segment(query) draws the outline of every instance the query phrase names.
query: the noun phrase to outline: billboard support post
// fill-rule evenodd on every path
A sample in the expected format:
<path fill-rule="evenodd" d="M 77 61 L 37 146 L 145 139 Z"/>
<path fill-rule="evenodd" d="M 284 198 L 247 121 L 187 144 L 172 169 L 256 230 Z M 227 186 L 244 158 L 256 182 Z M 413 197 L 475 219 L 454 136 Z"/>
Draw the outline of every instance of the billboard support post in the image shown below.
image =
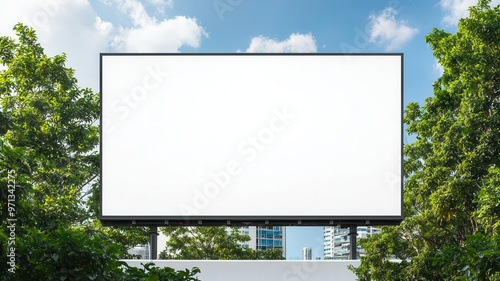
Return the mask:
<path fill-rule="evenodd" d="M 149 245 L 150 247 L 149 251 L 150 255 L 149 258 L 152 260 L 156 260 L 157 258 L 157 241 L 158 231 L 157 226 L 151 226 L 150 229 L 150 241 Z"/>
<path fill-rule="evenodd" d="M 349 237 L 350 235 L 350 260 L 354 260 L 358 259 L 357 254 L 357 226 L 355 225 L 351 225 L 350 228 Z"/>

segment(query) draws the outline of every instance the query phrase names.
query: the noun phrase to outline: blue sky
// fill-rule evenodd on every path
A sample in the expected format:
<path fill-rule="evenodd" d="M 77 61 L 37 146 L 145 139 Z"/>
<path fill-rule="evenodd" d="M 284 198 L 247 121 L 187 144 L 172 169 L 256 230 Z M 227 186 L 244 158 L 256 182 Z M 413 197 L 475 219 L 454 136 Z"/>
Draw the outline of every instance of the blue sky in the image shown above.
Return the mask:
<path fill-rule="evenodd" d="M 406 103 L 415 101 L 421 103 L 432 94 L 432 84 L 439 76 L 442 70 L 436 63 L 430 48 L 425 42 L 425 37 L 434 27 L 455 33 L 459 18 L 466 16 L 468 7 L 476 2 L 475 0 L 387 0 L 379 1 L 357 0 L 350 1 L 338 0 L 171 0 L 40 0 L 16 1 L 0 0 L 0 35 L 13 35 L 12 28 L 16 22 L 23 22 L 34 27 L 37 31 L 41 43 L 49 55 L 67 53 L 69 66 L 74 68 L 81 85 L 98 91 L 99 52 L 314 52 L 322 53 L 337 52 L 403 52 L 405 60 L 404 98 Z M 287 230 L 287 258 L 298 259 L 303 246 L 313 247 L 313 257 L 322 256 L 322 227 L 294 227 Z"/>

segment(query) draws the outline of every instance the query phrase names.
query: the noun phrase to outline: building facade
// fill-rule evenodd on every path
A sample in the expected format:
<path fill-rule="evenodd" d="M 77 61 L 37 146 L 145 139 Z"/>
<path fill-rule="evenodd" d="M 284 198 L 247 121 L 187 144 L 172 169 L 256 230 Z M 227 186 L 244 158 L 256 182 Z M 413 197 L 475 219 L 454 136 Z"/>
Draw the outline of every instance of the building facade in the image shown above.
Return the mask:
<path fill-rule="evenodd" d="M 349 229 L 337 227 L 325 227 L 323 231 L 324 237 L 324 260 L 344 260 L 349 259 L 350 251 L 350 242 Z M 369 226 L 361 226 L 357 228 L 357 239 L 365 238 L 369 237 L 374 234 L 380 233 L 380 229 Z M 365 252 L 357 243 L 357 257 L 364 256 Z"/>
<path fill-rule="evenodd" d="M 303 258 L 301 259 L 306 260 L 312 260 L 312 248 L 310 247 L 304 247 L 302 253 Z"/>
<path fill-rule="evenodd" d="M 258 250 L 280 249 L 283 253 L 283 256 L 286 257 L 286 228 L 281 226 L 246 226 L 240 228 L 240 233 L 246 234 L 250 236 L 251 240 L 245 243 L 246 246 L 253 249 Z"/>

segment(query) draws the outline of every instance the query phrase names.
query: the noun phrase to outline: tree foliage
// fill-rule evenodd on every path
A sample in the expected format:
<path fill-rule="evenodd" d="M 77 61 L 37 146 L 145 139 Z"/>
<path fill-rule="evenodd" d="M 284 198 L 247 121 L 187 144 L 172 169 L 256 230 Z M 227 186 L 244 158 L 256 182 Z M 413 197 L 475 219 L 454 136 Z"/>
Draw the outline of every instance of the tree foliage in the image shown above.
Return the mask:
<path fill-rule="evenodd" d="M 98 148 L 99 140 L 99 127 L 95 125 L 99 117 L 99 95 L 88 89 L 79 87 L 74 76 L 74 70 L 65 66 L 65 54 L 48 57 L 38 42 L 34 30 L 18 23 L 14 29 L 17 35 L 17 40 L 7 37 L 0 37 L 0 142 L 0 182 L 2 210 L 0 214 L 1 280 L 127 280 L 127 271 L 120 269 L 123 265 L 118 259 L 125 257 L 127 248 L 148 241 L 148 231 L 144 228 L 103 228 L 98 219 L 99 179 L 100 160 Z M 11 252 L 15 256 L 13 263 L 9 263 Z"/>
<path fill-rule="evenodd" d="M 191 270 L 186 269 L 177 271 L 173 269 L 168 267 L 160 268 L 154 265 L 154 263 L 148 262 L 150 263 L 142 264 L 144 268 L 131 267 L 127 265 L 125 266 L 126 276 L 126 281 L 199 281 L 195 274 L 202 272 L 196 267 Z"/>
<path fill-rule="evenodd" d="M 204 227 L 166 227 L 162 228 L 162 232 L 168 237 L 166 244 L 167 249 L 161 252 L 159 257 L 163 259 L 208 260 L 259 260 L 284 259 L 281 249 L 276 249 L 261 251 L 244 247 L 243 244 L 251 239 L 248 235 L 240 233 L 237 227 L 230 228 L 224 227 Z"/>
<path fill-rule="evenodd" d="M 444 67 L 444 73 L 434 84 L 434 96 L 426 99 L 424 106 L 412 102 L 406 107 L 404 119 L 408 133 L 416 135 L 416 140 L 404 148 L 405 161 L 404 166 L 404 210 L 405 218 L 401 225 L 393 227 L 385 227 L 381 233 L 361 242 L 368 256 L 362 258 L 361 266 L 354 270 L 360 280 L 500 280 L 500 101 L 500 6 L 490 8 L 487 1 L 481 1 L 470 9 L 470 17 L 460 20 L 456 34 L 434 29 L 426 38 L 437 60 Z M 389 260 L 398 258 L 402 262 L 393 262 Z"/>

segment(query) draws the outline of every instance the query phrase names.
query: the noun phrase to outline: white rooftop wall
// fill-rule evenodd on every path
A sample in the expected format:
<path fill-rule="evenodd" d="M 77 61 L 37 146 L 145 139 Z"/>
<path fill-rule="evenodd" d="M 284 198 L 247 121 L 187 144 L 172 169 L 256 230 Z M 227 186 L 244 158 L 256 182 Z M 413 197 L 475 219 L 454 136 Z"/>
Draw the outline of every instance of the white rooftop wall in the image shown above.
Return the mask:
<path fill-rule="evenodd" d="M 242 281 L 258 280 L 259 281 L 299 281 L 303 280 L 312 281 L 345 281 L 356 280 L 356 276 L 351 271 L 347 269 L 348 265 L 359 266 L 360 260 L 338 261 L 320 261 L 316 260 L 308 261 L 272 261 L 268 260 L 256 261 L 215 261 L 195 260 L 191 261 L 179 260 L 155 260 L 155 264 L 160 267 L 167 266 L 179 270 L 190 269 L 194 267 L 199 267 L 202 272 L 196 276 L 201 280 L 206 281 L 235 280 Z M 151 262 L 151 260 L 124 260 L 131 266 L 142 267 L 141 263 Z"/>

